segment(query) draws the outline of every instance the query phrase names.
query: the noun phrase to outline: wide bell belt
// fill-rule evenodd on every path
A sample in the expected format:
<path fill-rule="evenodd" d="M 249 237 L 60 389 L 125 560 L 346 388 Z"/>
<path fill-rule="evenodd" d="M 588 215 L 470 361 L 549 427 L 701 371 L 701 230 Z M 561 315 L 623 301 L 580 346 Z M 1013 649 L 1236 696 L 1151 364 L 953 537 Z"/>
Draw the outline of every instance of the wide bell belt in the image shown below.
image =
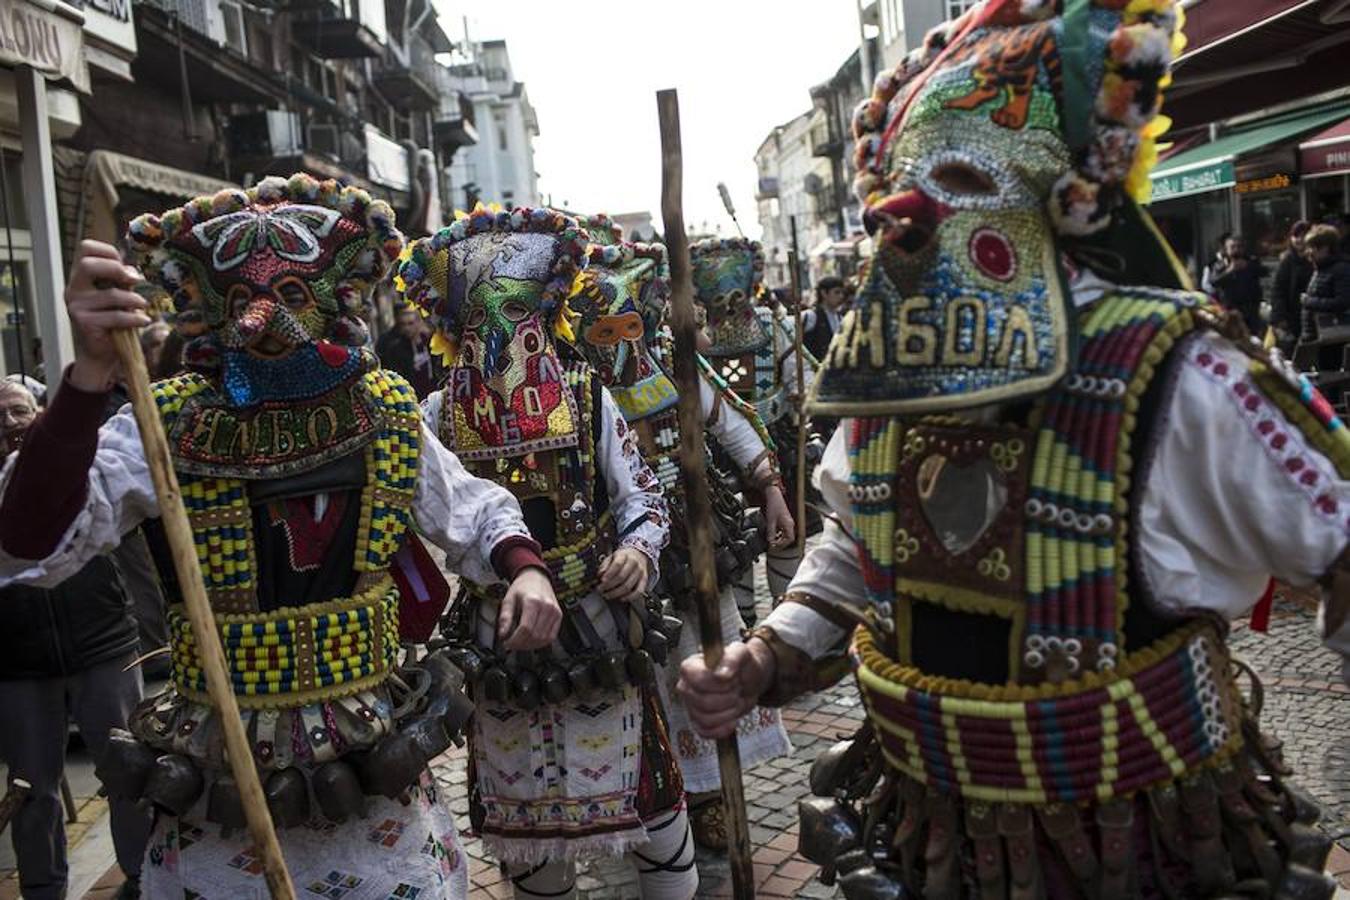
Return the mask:
<path fill-rule="evenodd" d="M 971 800 L 1037 804 L 1110 800 L 1175 778 L 1232 754 L 1240 746 L 1240 698 L 1223 644 L 1210 624 L 1197 622 L 1126 658 L 1117 668 L 1053 686 L 996 686 L 934 677 L 893 661 L 880 650 L 872 633 L 860 627 L 854 641 L 858 682 L 888 765 L 937 790 Z"/>

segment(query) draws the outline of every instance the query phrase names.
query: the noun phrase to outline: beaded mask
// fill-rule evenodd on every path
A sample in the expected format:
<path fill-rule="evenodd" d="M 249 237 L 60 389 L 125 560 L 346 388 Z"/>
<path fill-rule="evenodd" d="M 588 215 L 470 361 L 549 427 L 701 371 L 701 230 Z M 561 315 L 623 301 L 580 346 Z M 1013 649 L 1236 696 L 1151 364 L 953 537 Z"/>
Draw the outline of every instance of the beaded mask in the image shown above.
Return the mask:
<path fill-rule="evenodd" d="M 763 290 L 764 256 L 759 242 L 737 238 L 733 239 L 709 239 L 696 242 L 690 248 L 694 301 L 705 313 L 708 333 L 712 343 L 705 356 L 736 356 L 761 349 L 772 339 L 758 316 L 755 308 Z"/>
<path fill-rule="evenodd" d="M 456 450 L 466 459 L 575 445 L 576 411 L 554 343 L 554 336 L 572 341 L 571 317 L 566 301 L 586 257 L 586 238 L 574 219 L 554 210 L 522 208 L 507 212 L 480 207 L 431 237 L 414 242 L 403 255 L 395 283 L 437 328 L 432 345 L 447 361 L 446 403 L 452 403 Z"/>
<path fill-rule="evenodd" d="M 190 369 L 219 378 L 226 403 L 243 409 L 266 401 L 311 399 L 375 365 L 362 317 L 372 288 L 403 246 L 390 207 L 361 190 L 299 174 L 288 179 L 268 178 L 249 190 L 226 190 L 157 216 L 144 215 L 131 222 L 127 237 L 146 274 L 169 291 L 179 312 L 201 318 L 205 330 L 187 344 L 183 358 Z"/>
<path fill-rule="evenodd" d="M 664 315 L 670 292 L 669 269 L 664 245 L 623 243 L 590 246 L 588 267 L 579 278 L 578 289 L 568 303 L 578 314 L 577 345 L 630 421 L 673 407 L 677 398 L 673 382 L 653 358 L 649 344 Z"/>
<path fill-rule="evenodd" d="M 976 406 L 1038 394 L 1052 387 L 1072 366 L 1073 324 L 1060 254 L 1064 244 L 1107 231 L 1130 186 L 1146 185 L 1163 79 L 1172 55 L 1176 17 L 1169 0 L 991 0 L 935 33 L 898 68 L 879 77 L 873 96 L 856 111 L 858 191 L 877 248 L 853 308 L 832 344 L 813 390 L 812 410 L 831 415 L 906 414 Z"/>

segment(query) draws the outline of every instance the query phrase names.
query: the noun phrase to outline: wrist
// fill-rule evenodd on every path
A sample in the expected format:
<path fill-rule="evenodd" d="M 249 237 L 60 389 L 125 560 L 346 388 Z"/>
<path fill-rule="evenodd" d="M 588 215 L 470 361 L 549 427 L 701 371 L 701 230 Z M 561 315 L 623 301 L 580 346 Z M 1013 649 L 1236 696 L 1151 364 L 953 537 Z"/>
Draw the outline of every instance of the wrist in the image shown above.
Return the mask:
<path fill-rule="evenodd" d="M 77 357 L 73 364 L 67 370 L 66 379 L 72 387 L 87 393 L 96 394 L 104 394 L 111 390 L 116 380 L 116 363 L 104 364 L 83 357 Z"/>
<path fill-rule="evenodd" d="M 753 689 L 753 694 L 757 698 L 766 692 L 773 680 L 777 666 L 776 658 L 770 645 L 759 636 L 750 636 L 745 643 L 751 660 L 751 670 L 748 674 L 747 682 Z"/>

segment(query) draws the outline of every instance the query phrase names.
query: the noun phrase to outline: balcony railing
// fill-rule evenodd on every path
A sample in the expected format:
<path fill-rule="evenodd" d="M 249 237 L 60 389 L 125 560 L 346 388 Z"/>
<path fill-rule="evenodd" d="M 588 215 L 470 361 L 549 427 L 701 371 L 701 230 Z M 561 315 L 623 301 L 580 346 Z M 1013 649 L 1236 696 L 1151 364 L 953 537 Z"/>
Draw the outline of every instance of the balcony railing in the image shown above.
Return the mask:
<path fill-rule="evenodd" d="M 337 59 L 379 57 L 383 55 L 387 38 L 387 28 L 382 0 L 300 0 L 294 6 L 292 22 L 292 34 L 295 40 L 322 59 Z"/>
<path fill-rule="evenodd" d="M 435 109 L 438 103 L 437 79 L 435 55 L 430 45 L 423 38 L 413 35 L 409 42 L 409 46 L 401 53 L 392 46 L 386 47 L 383 56 L 375 68 L 375 77 L 384 94 L 394 103 L 405 108 L 425 111 Z"/>
<path fill-rule="evenodd" d="M 812 127 L 809 133 L 809 139 L 812 155 L 816 157 L 834 157 L 842 154 L 844 144 L 841 136 L 832 129 L 828 123 L 822 123 Z"/>
<path fill-rule="evenodd" d="M 478 135 L 476 128 L 474 105 L 465 93 L 458 90 L 443 90 L 441 98 L 441 106 L 434 123 L 435 136 L 438 144 L 448 156 L 452 156 L 459 148 L 478 144 Z"/>

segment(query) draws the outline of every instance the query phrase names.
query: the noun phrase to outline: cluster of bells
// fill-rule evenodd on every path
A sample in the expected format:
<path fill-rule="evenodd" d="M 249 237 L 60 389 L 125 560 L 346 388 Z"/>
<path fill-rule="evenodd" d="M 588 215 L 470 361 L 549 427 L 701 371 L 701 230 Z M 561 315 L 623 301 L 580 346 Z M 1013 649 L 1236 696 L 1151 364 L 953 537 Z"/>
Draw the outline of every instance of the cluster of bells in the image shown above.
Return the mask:
<path fill-rule="evenodd" d="M 747 512 L 736 502 L 733 511 L 724 510 L 721 504 L 714 504 L 714 563 L 719 587 L 734 584 L 768 548 L 765 532 L 765 519 L 761 509 L 753 509 Z M 695 578 L 687 553 L 669 546 L 662 556 L 656 591 L 659 595 L 672 598 L 682 607 L 695 589 Z"/>
<path fill-rule="evenodd" d="M 400 666 L 394 674 L 394 729 L 371 748 L 350 753 L 306 771 L 294 766 L 265 774 L 262 787 L 275 825 L 280 828 L 302 826 L 316 816 L 338 823 L 366 814 L 367 796 L 401 797 L 419 781 L 429 762 L 454 745 L 463 745 L 462 735 L 473 712 L 473 704 L 463 692 L 463 677 L 444 653 L 434 653 L 417 662 Z M 124 730 L 114 730 L 95 771 L 109 796 L 136 801 L 144 800 L 175 816 L 185 815 L 206 791 L 206 819 L 228 831 L 247 826 L 237 782 L 228 771 L 213 771 L 208 774 L 187 756 L 159 751 L 141 742 Z"/>
<path fill-rule="evenodd" d="M 572 629 L 585 648 L 579 652 L 570 652 L 566 658 L 558 658 L 548 649 L 535 652 L 504 652 L 479 646 L 461 625 L 442 625 L 442 634 L 454 634 L 444 653 L 463 672 L 475 698 L 500 706 L 510 706 L 529 712 L 544 704 L 559 704 L 572 697 L 584 702 L 602 692 L 618 691 L 626 685 L 641 686 L 653 683 L 658 667 L 667 663 L 671 648 L 677 645 L 683 624 L 670 603 L 648 596 L 639 605 L 606 601 L 617 620 L 626 622 L 629 616 L 637 616 L 641 627 L 641 638 L 630 632 L 627 649 L 607 649 L 584 610 L 577 604 L 565 604 L 563 629 Z M 559 643 L 568 650 L 566 638 Z"/>

